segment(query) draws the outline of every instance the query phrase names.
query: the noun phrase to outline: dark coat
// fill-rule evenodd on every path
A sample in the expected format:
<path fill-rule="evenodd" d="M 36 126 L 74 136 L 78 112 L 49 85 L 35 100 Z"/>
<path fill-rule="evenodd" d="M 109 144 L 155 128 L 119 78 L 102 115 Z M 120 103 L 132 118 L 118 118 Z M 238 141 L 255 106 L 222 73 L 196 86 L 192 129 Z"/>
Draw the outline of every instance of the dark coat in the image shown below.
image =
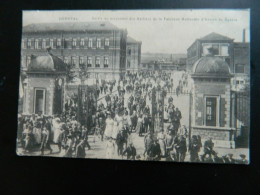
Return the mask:
<path fill-rule="evenodd" d="M 127 159 L 130 160 L 135 160 L 136 152 L 136 150 L 134 146 L 128 146 L 124 152 L 123 153 L 124 156 L 126 154 L 127 155 Z"/>

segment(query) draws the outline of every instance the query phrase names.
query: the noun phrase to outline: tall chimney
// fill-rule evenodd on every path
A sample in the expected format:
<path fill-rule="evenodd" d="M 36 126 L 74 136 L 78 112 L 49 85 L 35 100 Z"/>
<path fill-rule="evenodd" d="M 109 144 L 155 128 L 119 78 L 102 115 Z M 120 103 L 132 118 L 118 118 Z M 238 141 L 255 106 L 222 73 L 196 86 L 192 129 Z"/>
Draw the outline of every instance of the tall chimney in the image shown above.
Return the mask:
<path fill-rule="evenodd" d="M 246 29 L 244 28 L 243 30 L 242 41 L 244 44 L 246 40 L 245 35 L 246 37 Z"/>

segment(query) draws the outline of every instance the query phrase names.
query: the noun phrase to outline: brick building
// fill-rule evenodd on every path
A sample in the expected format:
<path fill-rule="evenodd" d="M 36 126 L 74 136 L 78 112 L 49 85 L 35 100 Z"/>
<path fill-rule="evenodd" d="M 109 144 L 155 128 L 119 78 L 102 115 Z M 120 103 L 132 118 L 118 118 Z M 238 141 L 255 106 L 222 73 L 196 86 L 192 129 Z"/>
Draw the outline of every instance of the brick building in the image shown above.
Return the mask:
<path fill-rule="evenodd" d="M 232 78 L 232 90 L 237 91 L 239 91 L 244 90 L 246 86 L 249 86 L 250 80 L 249 81 L 250 69 L 250 50 L 249 43 L 243 42 L 238 42 L 234 43 L 234 70 L 235 76 L 233 80 Z"/>
<path fill-rule="evenodd" d="M 195 41 L 187 50 L 187 69 L 190 70 L 195 62 L 202 57 L 208 55 L 206 54 L 211 53 L 215 56 L 217 56 L 221 58 L 225 61 L 226 61 L 230 68 L 231 73 L 242 73 L 249 74 L 249 43 L 247 42 L 234 42 L 234 39 L 215 33 L 210 33 L 210 34 L 203 37 L 195 40 Z"/>
<path fill-rule="evenodd" d="M 137 41 L 132 38 L 128 36 L 127 39 L 127 47 L 126 52 L 127 50 L 126 59 L 127 59 L 126 64 L 126 70 L 129 71 L 136 71 L 140 68 L 141 58 L 141 48 L 142 42 Z"/>
<path fill-rule="evenodd" d="M 232 89 L 237 91 L 242 90 L 249 84 L 250 66 L 250 50 L 249 43 L 245 39 L 245 34 L 246 32 L 244 28 L 243 33 L 243 42 L 234 42 L 234 39 L 215 33 L 211 33 L 201 38 L 195 40 L 193 44 L 187 49 L 187 61 L 186 70 L 191 71 L 193 65 L 196 61 L 202 57 L 207 56 L 209 53 L 222 59 L 229 65 L 230 71 L 234 76 L 232 80 L 231 79 L 232 85 Z"/>
<path fill-rule="evenodd" d="M 209 48 L 210 49 L 212 54 L 221 58 L 225 61 L 226 61 L 230 68 L 230 69 L 232 73 L 234 69 L 233 66 L 234 62 L 233 61 L 234 49 L 234 44 L 233 39 L 230 38 L 216 33 L 211 33 L 201 38 L 195 40 L 193 44 L 187 49 L 187 70 L 191 71 L 193 65 L 196 61 L 202 57 L 206 56 L 209 52 Z"/>
<path fill-rule="evenodd" d="M 153 61 L 145 62 L 142 63 L 140 68 L 144 70 L 155 70 L 170 71 L 174 71 L 172 70 L 179 71 L 186 70 L 186 58 L 177 58 L 179 59 L 171 60 L 157 60 Z"/>
<path fill-rule="evenodd" d="M 31 60 L 31 55 L 40 56 L 48 55 L 46 52 L 46 48 L 50 48 L 53 55 L 57 56 L 67 64 L 72 64 L 76 70 L 79 70 L 80 65 L 85 65 L 89 76 L 89 78 L 101 78 L 105 79 L 113 77 L 119 77 L 120 74 L 125 72 L 126 64 L 126 49 L 127 33 L 126 29 L 120 29 L 108 22 L 80 22 L 76 23 L 51 23 L 31 24 L 24 27 L 22 35 L 22 49 L 21 56 L 22 54 L 21 64 L 22 70 L 26 70 Z"/>
<path fill-rule="evenodd" d="M 233 118 L 232 114 L 234 110 L 234 103 L 231 96 L 231 85 L 230 81 L 232 77 L 229 66 L 221 57 L 211 56 L 206 56 L 201 58 L 194 63 L 192 72 L 191 76 L 194 82 L 193 93 L 193 99 L 192 128 L 191 135 L 200 135 L 203 140 L 212 137 L 216 146 L 232 148 L 236 147 L 235 146 L 235 129 L 233 123 Z"/>

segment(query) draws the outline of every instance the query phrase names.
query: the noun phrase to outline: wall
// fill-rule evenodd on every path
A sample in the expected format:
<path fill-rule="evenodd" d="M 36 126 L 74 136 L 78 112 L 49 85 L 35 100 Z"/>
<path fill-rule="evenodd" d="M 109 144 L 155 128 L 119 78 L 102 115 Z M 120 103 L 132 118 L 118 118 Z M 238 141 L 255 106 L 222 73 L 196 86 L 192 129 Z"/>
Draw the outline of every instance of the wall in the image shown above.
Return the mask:
<path fill-rule="evenodd" d="M 250 52 L 249 43 L 235 43 L 234 46 L 234 67 L 237 64 L 243 64 L 245 67 L 245 71 L 244 73 L 248 75 L 250 74 Z"/>
<path fill-rule="evenodd" d="M 205 110 L 204 112 L 205 106 L 205 96 L 215 96 L 220 99 L 219 100 L 219 111 L 220 111 L 218 116 L 219 118 L 219 126 L 222 127 L 229 127 L 230 125 L 230 84 L 227 80 L 223 81 L 219 79 L 218 80 L 210 79 L 212 80 L 205 79 L 201 80 L 195 79 L 194 84 L 194 91 L 195 95 L 194 98 L 194 109 L 195 113 L 194 124 L 196 126 L 203 126 L 204 124 Z"/>
<path fill-rule="evenodd" d="M 26 114 L 30 114 L 34 113 L 34 89 L 36 88 L 40 88 L 45 89 L 45 115 L 52 115 L 54 88 L 54 79 L 53 75 L 49 75 L 40 74 L 42 75 L 36 74 L 29 74 L 28 77 L 28 84 L 26 90 L 24 106 L 24 113 Z"/>
<path fill-rule="evenodd" d="M 186 67 L 188 71 L 191 71 L 192 69 L 193 64 L 201 57 L 199 57 L 198 48 L 198 41 L 196 40 L 187 50 L 187 52 Z"/>
<path fill-rule="evenodd" d="M 141 54 L 141 43 L 137 42 L 138 43 L 127 43 L 126 56 L 127 63 L 126 64 L 126 69 L 129 70 L 138 70 L 140 68 Z M 130 67 L 128 67 L 128 62 L 130 63 Z M 131 50 L 131 54 L 129 54 L 129 50 Z"/>
<path fill-rule="evenodd" d="M 213 138 L 214 147 L 233 148 L 235 148 L 234 133 L 235 132 L 233 129 L 227 128 L 215 129 L 209 128 L 205 128 L 193 127 L 191 131 L 191 136 L 194 135 L 200 135 L 202 140 L 202 144 L 204 145 L 204 143 L 209 137 Z"/>

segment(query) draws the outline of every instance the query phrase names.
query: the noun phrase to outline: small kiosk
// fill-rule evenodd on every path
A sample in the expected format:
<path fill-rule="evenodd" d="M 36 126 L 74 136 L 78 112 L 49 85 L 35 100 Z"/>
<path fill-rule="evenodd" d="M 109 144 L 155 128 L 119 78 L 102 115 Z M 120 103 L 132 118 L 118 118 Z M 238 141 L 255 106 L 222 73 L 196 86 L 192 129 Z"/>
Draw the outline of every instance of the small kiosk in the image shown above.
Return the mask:
<path fill-rule="evenodd" d="M 64 86 L 66 81 L 65 77 L 66 73 L 66 66 L 63 61 L 59 58 L 49 53 L 45 56 L 31 56 L 31 62 L 28 66 L 27 75 L 27 80 L 24 93 L 23 114 L 30 115 L 30 114 L 49 115 L 58 114 L 63 111 L 64 99 Z"/>
<path fill-rule="evenodd" d="M 207 56 L 201 58 L 194 63 L 193 67 L 193 71 L 191 75 L 194 82 L 193 93 L 194 94 L 193 99 L 192 127 L 190 136 L 195 135 L 200 135 L 204 144 L 204 140 L 210 137 L 214 140 L 215 146 L 229 148 L 235 148 L 235 130 L 232 126 L 232 111 L 233 107 L 231 97 L 231 85 L 230 81 L 232 77 L 228 64 L 224 60 L 219 57 L 211 56 Z"/>

